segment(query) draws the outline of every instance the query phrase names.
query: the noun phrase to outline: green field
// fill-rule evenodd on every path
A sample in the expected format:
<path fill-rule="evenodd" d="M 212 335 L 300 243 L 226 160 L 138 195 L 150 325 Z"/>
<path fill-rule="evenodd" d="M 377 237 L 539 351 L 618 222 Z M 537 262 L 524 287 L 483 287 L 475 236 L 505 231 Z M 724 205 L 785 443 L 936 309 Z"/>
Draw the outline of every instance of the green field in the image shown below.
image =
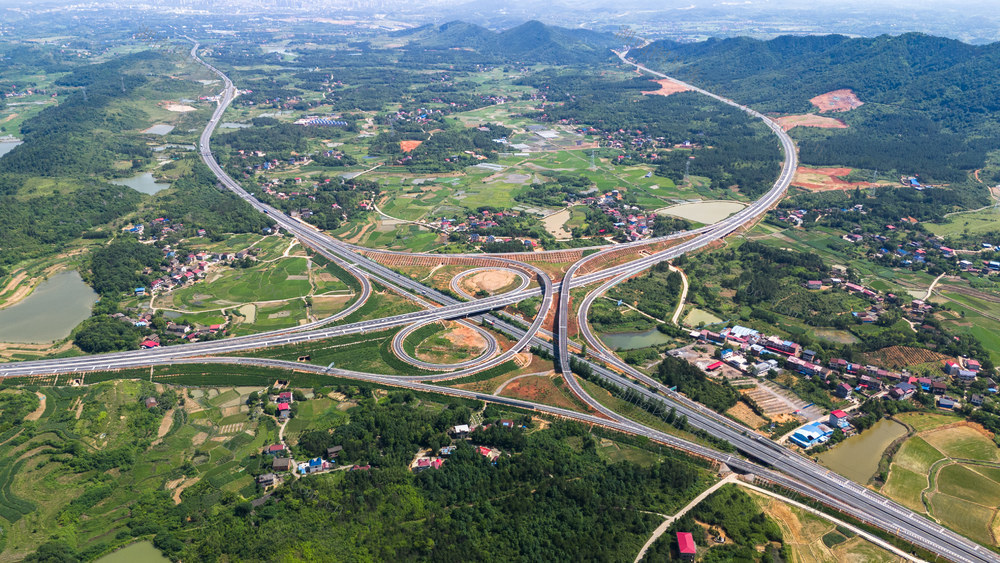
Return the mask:
<path fill-rule="evenodd" d="M 902 422 L 914 428 L 915 432 L 920 432 L 962 420 L 962 418 L 954 415 L 950 415 L 934 413 L 911 412 L 913 413 L 901 413 L 895 416 Z"/>
<path fill-rule="evenodd" d="M 964 426 L 960 426 L 935 432 L 931 432 L 921 435 L 927 442 L 941 452 L 951 458 L 991 461 L 997 461 L 1000 457 L 1000 452 L 993 441 L 974 429 Z"/>
<path fill-rule="evenodd" d="M 994 545 L 990 531 L 990 527 L 994 514 L 993 510 L 955 498 L 945 494 L 935 493 L 929 496 L 932 515 L 956 531 L 986 545 Z"/>
<path fill-rule="evenodd" d="M 1000 506 L 1000 484 L 984 476 L 977 471 L 977 467 L 958 464 L 953 464 L 943 467 L 937 474 L 937 489 L 942 493 L 977 504 L 992 507 Z"/>
<path fill-rule="evenodd" d="M 993 464 L 997 458 L 997 446 L 973 427 L 962 425 L 943 427 L 962 420 L 957 416 L 932 413 L 901 413 L 896 418 L 915 429 L 920 434 L 909 437 L 894 455 L 887 480 L 881 492 L 914 510 L 923 513 L 930 507 L 930 513 L 941 523 L 988 545 L 994 545 L 989 531 L 1000 504 L 1000 468 L 984 465 L 956 462 L 950 458 L 982 460 Z"/>
<path fill-rule="evenodd" d="M 922 499 L 922 491 L 928 487 L 928 481 L 925 473 L 918 473 L 894 464 L 885 485 L 881 489 L 882 493 L 896 500 L 911 509 L 918 512 L 924 512 L 925 508 Z"/>
<path fill-rule="evenodd" d="M 188 310 L 211 309 L 236 305 L 251 302 L 285 300 L 304 296 L 309 294 L 311 290 L 308 274 L 307 259 L 297 257 L 280 259 L 273 262 L 258 265 L 252 268 L 227 270 L 219 278 L 209 282 L 197 283 L 174 292 L 173 299 L 175 305 Z"/>
<path fill-rule="evenodd" d="M 934 463 L 946 457 L 921 438 L 916 436 L 905 441 L 893 459 L 893 463 L 909 470 L 923 475 L 927 474 Z"/>
<path fill-rule="evenodd" d="M 1000 212 L 994 206 L 984 210 L 953 215 L 944 223 L 928 223 L 927 227 L 934 235 L 947 237 L 966 233 L 973 234 L 991 232 L 996 232 L 997 224 L 1000 219 Z"/>

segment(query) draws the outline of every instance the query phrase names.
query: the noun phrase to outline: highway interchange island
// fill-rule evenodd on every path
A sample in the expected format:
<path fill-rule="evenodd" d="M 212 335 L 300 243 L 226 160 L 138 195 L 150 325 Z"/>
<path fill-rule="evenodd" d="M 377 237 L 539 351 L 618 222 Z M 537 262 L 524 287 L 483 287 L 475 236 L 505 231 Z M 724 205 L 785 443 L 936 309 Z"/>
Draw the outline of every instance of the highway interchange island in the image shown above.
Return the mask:
<path fill-rule="evenodd" d="M 233 115 L 235 102 L 255 94 L 211 62 L 214 51 L 179 31 L 174 39 L 193 43 L 187 56 L 212 74 L 202 84 L 220 91 L 209 97 L 215 105 L 194 149 L 219 186 L 236 195 L 260 215 L 291 242 L 281 259 L 287 259 L 294 245 L 308 249 L 310 260 L 323 260 L 346 274 L 353 290 L 349 301 L 331 315 L 314 315 L 293 326 L 204 338 L 180 345 L 160 345 L 158 340 L 143 340 L 143 349 L 79 355 L 63 354 L 43 359 L 25 359 L 0 364 L 0 378 L 21 382 L 57 375 L 64 381 L 86 381 L 87 374 L 145 373 L 152 382 L 154 370 L 167 366 L 229 366 L 234 369 L 271 369 L 267 373 L 309 374 L 313 381 L 327 379 L 376 385 L 380 389 L 396 389 L 479 402 L 550 420 L 567 420 L 629 436 L 680 451 L 738 476 L 769 494 L 776 492 L 813 504 L 802 509 L 825 511 L 852 523 L 837 522 L 839 532 L 857 533 L 897 558 L 920 561 L 928 553 L 947 561 L 974 562 L 1000 561 L 998 552 L 948 528 L 925 512 L 821 465 L 814 454 L 788 444 L 795 424 L 781 437 L 696 401 L 676 385 L 668 385 L 607 345 L 588 318 L 608 301 L 624 306 L 621 297 L 607 298 L 621 286 L 653 269 L 665 272 L 694 255 L 724 248 L 763 223 L 770 214 L 789 224 L 815 221 L 856 204 L 856 211 L 868 203 L 858 194 L 848 203 L 815 204 L 820 210 L 811 215 L 779 204 L 791 194 L 790 186 L 803 184 L 803 166 L 786 118 L 771 111 L 763 112 L 698 86 L 698 81 L 685 82 L 655 70 L 658 60 L 644 43 L 616 47 L 614 61 L 630 76 L 656 81 L 663 87 L 707 97 L 764 125 L 780 146 L 780 171 L 769 187 L 743 199 L 743 208 L 721 219 L 702 222 L 684 229 L 632 236 L 624 219 L 625 239 L 610 245 L 594 235 L 593 242 L 542 250 L 482 252 L 460 248 L 446 253 L 377 248 L 345 235 L 343 229 L 337 237 L 305 220 L 302 210 L 285 207 L 269 192 L 266 198 L 259 187 L 244 188 L 245 179 L 234 175 L 229 153 L 222 159 L 212 145 L 219 142 L 219 130 Z M 461 379 L 471 381 L 510 365 L 528 352 L 551 359 L 563 386 L 581 408 L 575 410 L 525 398 L 447 385 Z M 333 340 L 385 334 L 391 328 L 392 340 L 387 344 L 396 364 L 410 366 L 414 374 L 371 373 L 333 362 L 320 366 L 302 355 L 298 361 L 268 357 L 267 350 L 298 350 Z M 483 345 L 455 362 L 417 353 L 409 342 L 419 335 L 432 334 L 444 326 L 458 327 Z M 689 432 L 679 435 L 624 413 L 595 398 L 591 381 L 614 390 L 656 416 L 682 417 Z M 724 347 L 749 350 L 752 344 L 732 331 L 729 338 L 698 328 L 690 336 L 720 344 L 721 359 L 734 366 Z M 477 276 L 500 272 L 508 281 L 504 292 L 476 291 L 467 281 Z M 410 307 L 402 311 L 370 316 L 377 295 L 393 294 Z M 425 276 L 401 272 L 400 264 L 448 272 L 448 278 L 436 285 Z M 423 218 L 406 221 L 425 230 L 448 232 L 443 218 L 439 223 Z M 799 358 L 796 352 L 789 361 L 817 374 L 822 367 Z M 179 504 L 189 474 L 178 474 L 180 487 L 173 500 Z M 370 207 L 389 220 L 399 210 L 379 210 L 373 197 Z M 329 461 L 320 461 L 316 470 L 327 471 L 337 452 L 329 450 Z M 9 484 L 6 465 L 0 467 L 0 481 L 10 495 Z M 867 183 L 851 178 L 859 187 L 882 188 L 881 179 Z M 511 315 L 512 310 L 530 303 L 533 314 Z M 276 449 L 282 451 L 287 420 L 283 420 Z M 924 255 L 929 245 L 907 247 L 914 256 Z M 291 395 L 287 390 L 276 401 L 287 410 Z M 802 281 L 806 285 L 828 288 L 831 281 Z M 866 314 L 889 316 L 884 309 L 873 307 Z M 169 421 L 156 441 L 170 438 Z M 887 399 L 892 390 L 888 387 L 872 401 Z M 714 370 L 723 364 L 719 361 L 698 369 Z M 938 243 L 935 252 L 950 253 L 951 249 Z M 641 551 L 638 561 L 654 541 L 655 535 Z M 316 468 L 299 466 L 303 476 Z M 167 540 L 161 540 L 153 543 L 162 551 Z M 673 324 L 685 305 L 682 297 Z M 136 296 L 145 295 L 146 288 L 135 288 Z M 905 321 L 917 331 L 921 322 Z M 76 420 L 85 409 L 81 400 L 78 408 Z M 935 290 L 933 283 L 926 291 L 928 299 Z M 342 157 L 329 149 L 327 158 Z M 186 412 L 180 405 L 169 413 Z M 892 247 L 878 256 L 893 255 Z M 868 290 L 857 284 L 857 295 Z M 909 256 L 900 244 L 900 257 Z M 684 294 L 688 293 L 688 280 L 684 278 Z M 956 374 L 973 365 L 966 362 Z M 945 278 L 943 271 L 934 284 Z"/>

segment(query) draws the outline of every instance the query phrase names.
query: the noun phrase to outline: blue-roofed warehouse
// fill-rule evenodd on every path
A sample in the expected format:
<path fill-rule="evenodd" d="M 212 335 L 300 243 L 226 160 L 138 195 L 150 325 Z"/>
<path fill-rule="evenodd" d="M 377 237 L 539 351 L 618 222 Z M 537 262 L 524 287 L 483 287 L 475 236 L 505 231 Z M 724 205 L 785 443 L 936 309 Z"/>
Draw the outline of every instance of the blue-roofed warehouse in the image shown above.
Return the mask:
<path fill-rule="evenodd" d="M 834 431 L 832 428 L 822 423 L 815 422 L 804 426 L 795 431 L 790 438 L 791 441 L 802 448 L 807 449 L 827 441 Z"/>

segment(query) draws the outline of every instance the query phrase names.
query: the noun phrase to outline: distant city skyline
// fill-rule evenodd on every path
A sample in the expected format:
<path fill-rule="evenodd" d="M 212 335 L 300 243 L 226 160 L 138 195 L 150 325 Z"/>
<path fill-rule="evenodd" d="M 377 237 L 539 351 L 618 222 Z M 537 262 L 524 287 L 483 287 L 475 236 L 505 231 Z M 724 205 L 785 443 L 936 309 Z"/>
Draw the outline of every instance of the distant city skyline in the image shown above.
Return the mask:
<path fill-rule="evenodd" d="M 626 25 L 646 37 L 693 41 L 716 37 L 748 36 L 766 38 L 784 34 L 798 35 L 836 33 L 855 36 L 893 35 L 912 31 L 953 38 L 976 44 L 1000 41 L 1000 15 L 993 0 L 951 0 L 927 4 L 925 0 L 844 0 L 818 8 L 814 0 L 667 0 L 652 2 L 648 0 L 558 0 L 543 4 L 527 0 L 502 0 L 495 2 L 460 0 L 213 0 L 117 1 L 78 2 L 69 0 L 0 0 L 0 11 L 25 16 L 59 12 L 104 16 L 107 9 L 119 14 L 151 13 L 183 15 L 215 15 L 221 18 L 258 14 L 264 17 L 313 17 L 345 23 L 358 19 L 391 22 L 390 28 L 463 20 L 493 29 L 505 29 L 534 18 L 548 24 L 613 32 Z"/>

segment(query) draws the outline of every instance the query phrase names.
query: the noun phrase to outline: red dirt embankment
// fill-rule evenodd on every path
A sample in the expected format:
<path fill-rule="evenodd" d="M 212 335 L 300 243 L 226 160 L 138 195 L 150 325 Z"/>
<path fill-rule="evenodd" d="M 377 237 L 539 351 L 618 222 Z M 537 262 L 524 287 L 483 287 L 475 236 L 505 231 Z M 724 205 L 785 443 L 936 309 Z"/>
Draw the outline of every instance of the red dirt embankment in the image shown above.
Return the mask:
<path fill-rule="evenodd" d="M 659 95 L 666 96 L 685 91 L 691 90 L 691 88 L 670 79 L 662 79 L 653 81 L 660 85 L 660 89 L 653 91 L 642 91 L 642 95 Z"/>
<path fill-rule="evenodd" d="M 851 168 L 815 168 L 800 166 L 797 169 L 791 185 L 814 191 L 852 190 L 859 187 L 863 189 L 879 185 L 868 182 L 851 182 L 841 179 L 851 173 Z"/>
<path fill-rule="evenodd" d="M 802 115 L 792 115 L 780 117 L 774 120 L 782 126 L 782 128 L 786 131 L 798 126 L 810 127 L 843 129 L 848 127 L 845 123 L 837 119 L 811 114 L 804 114 Z"/>
<path fill-rule="evenodd" d="M 832 112 L 847 111 L 859 107 L 863 104 L 852 90 L 848 89 L 839 89 L 811 98 L 810 102 L 822 112 L 834 111 Z"/>
<path fill-rule="evenodd" d="M 422 143 L 422 141 L 416 140 L 405 140 L 400 142 L 400 149 L 404 152 L 409 152 L 420 146 Z"/>

